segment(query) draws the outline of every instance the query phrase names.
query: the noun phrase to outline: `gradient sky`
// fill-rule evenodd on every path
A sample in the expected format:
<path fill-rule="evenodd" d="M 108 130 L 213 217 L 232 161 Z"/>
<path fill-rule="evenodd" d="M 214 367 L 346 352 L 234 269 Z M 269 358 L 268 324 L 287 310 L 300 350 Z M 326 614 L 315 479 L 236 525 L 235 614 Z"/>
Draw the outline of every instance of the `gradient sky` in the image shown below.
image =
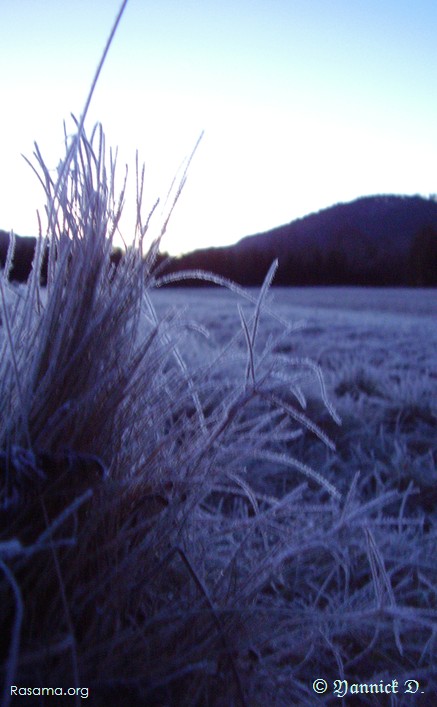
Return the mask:
<path fill-rule="evenodd" d="M 187 184 L 163 245 L 172 253 L 234 242 L 243 236 L 262 231 L 333 204 L 371 193 L 429 194 L 437 191 L 437 3 L 433 0 L 141 0 L 130 0 L 101 76 L 86 125 L 102 121 L 108 145 L 119 146 L 120 169 L 128 162 L 133 191 L 135 149 L 146 164 L 147 204 L 163 193 L 203 129 L 205 134 L 191 168 Z M 30 157 L 36 140 L 49 166 L 55 168 L 63 153 L 63 121 L 73 112 L 79 117 L 94 73 L 120 3 L 114 0 L 0 0 L 0 81 L 2 101 L 0 141 L 0 227 L 26 236 L 37 233 L 36 210 L 45 207 L 42 190 L 20 153 Z M 127 201 L 123 236 L 129 242 L 133 201 Z"/>

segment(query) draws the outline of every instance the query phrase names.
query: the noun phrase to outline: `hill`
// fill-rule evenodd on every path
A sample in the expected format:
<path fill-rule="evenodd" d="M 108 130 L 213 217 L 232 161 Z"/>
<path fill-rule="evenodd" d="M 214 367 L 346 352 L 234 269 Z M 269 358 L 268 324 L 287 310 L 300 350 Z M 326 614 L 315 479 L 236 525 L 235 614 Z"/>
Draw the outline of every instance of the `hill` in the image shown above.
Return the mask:
<path fill-rule="evenodd" d="M 207 269 L 246 285 L 259 285 L 273 260 L 278 257 L 279 266 L 275 284 L 286 285 L 324 285 L 335 284 L 421 286 L 437 285 L 437 202 L 417 196 L 381 195 L 361 198 L 349 203 L 336 205 L 266 232 L 246 237 L 231 247 L 202 249 L 169 261 L 166 271 L 173 272 L 188 269 Z"/>

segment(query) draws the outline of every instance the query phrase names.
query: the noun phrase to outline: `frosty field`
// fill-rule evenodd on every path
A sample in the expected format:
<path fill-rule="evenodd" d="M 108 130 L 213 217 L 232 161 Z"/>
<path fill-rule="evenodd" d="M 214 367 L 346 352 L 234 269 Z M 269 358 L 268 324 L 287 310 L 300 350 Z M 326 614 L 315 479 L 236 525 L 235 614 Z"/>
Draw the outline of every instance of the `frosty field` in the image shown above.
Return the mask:
<path fill-rule="evenodd" d="M 274 345 L 274 351 L 286 358 L 310 359 L 320 365 L 326 383 L 328 395 L 343 421 L 341 426 L 336 425 L 324 414 L 323 404 L 310 395 L 311 413 L 329 433 L 338 448 L 334 453 L 307 434 L 299 452 L 319 467 L 322 462 L 332 482 L 341 487 L 350 483 L 357 470 L 365 478 L 368 474 L 382 477 L 378 483 L 390 486 L 412 479 L 426 497 L 412 497 L 408 503 L 432 507 L 437 500 L 437 292 L 431 289 L 316 288 L 271 288 L 266 305 L 271 310 L 260 318 L 258 352 L 285 329 L 283 323 L 276 320 L 274 314 L 295 327 Z M 235 337 L 233 358 L 227 369 L 230 376 L 241 377 L 246 363 L 246 349 L 237 307 L 240 302 L 250 311 L 251 305 L 245 298 L 222 288 L 200 289 L 176 288 L 152 292 L 153 302 L 160 313 L 171 307 L 186 309 L 186 317 L 204 325 L 210 336 L 206 341 L 201 335 L 191 339 L 185 350 L 188 360 L 204 364 L 217 350 Z M 246 293 L 255 299 L 256 289 L 247 289 Z"/>
<path fill-rule="evenodd" d="M 271 310 L 261 315 L 257 353 L 272 351 L 287 360 L 309 358 L 321 365 L 328 396 L 343 421 L 338 427 L 327 414 L 311 382 L 301 380 L 308 396 L 308 415 L 334 440 L 336 450 L 329 450 L 307 429 L 298 440 L 283 443 L 284 454 L 289 452 L 328 479 L 342 494 L 343 500 L 351 488 L 355 476 L 356 492 L 371 514 L 367 521 L 356 516 L 357 525 L 364 529 L 376 509 L 378 545 L 388 554 L 373 571 L 376 585 L 387 567 L 387 582 L 393 587 L 392 604 L 398 591 L 418 606 L 429 590 L 425 602 L 435 617 L 436 591 L 425 577 L 428 571 L 435 576 L 435 546 L 433 540 L 437 514 L 437 299 L 435 290 L 365 289 L 365 288 L 271 288 L 264 308 Z M 183 350 L 190 367 L 197 364 L 201 370 L 213 359 L 217 348 L 231 342 L 226 370 L 237 386 L 247 365 L 247 350 L 237 305 L 242 302 L 248 316 L 253 305 L 238 294 L 221 289 L 173 289 L 150 294 L 159 313 L 169 308 L 185 308 L 187 318 L 203 325 L 211 336 L 192 338 Z M 435 690 L 435 659 L 425 668 L 425 655 L 433 640 L 402 668 L 383 659 L 382 640 L 377 618 L 373 627 L 373 638 L 366 648 L 350 639 L 349 648 L 357 652 L 349 663 L 361 667 L 357 671 L 363 681 L 363 664 L 373 672 L 372 682 L 396 676 L 401 682 L 400 695 L 360 695 L 359 704 L 431 704 Z M 268 497 L 281 498 L 292 492 L 306 476 L 271 460 L 250 464 L 241 471 L 248 484 Z M 338 569 L 327 571 L 321 586 L 309 579 L 305 594 L 285 589 L 290 575 L 274 584 L 279 594 L 283 591 L 296 609 L 309 604 L 329 609 L 339 605 L 329 596 L 329 588 Z M 297 654 L 283 647 L 284 693 L 278 691 L 275 704 L 316 704 L 307 693 L 308 684 L 297 688 L 299 669 L 293 669 Z M 313 673 L 329 676 L 344 675 L 341 639 L 330 644 L 331 657 Z M 299 539 L 305 545 L 309 528 L 317 527 L 320 497 L 307 496 L 305 530 Z M 367 592 L 359 590 L 354 600 L 345 600 L 344 612 L 351 615 L 351 625 L 345 630 L 356 636 L 356 622 L 362 625 L 352 609 L 371 598 Z M 351 552 L 340 541 L 333 553 L 345 558 L 344 599 L 356 580 L 347 568 Z M 422 688 L 414 696 L 403 693 L 402 682 L 415 675 Z M 223 368 L 217 373 L 216 386 L 225 386 Z M 386 495 L 395 494 L 391 503 L 378 505 Z M 325 695 L 326 704 L 332 704 L 340 695 Z M 285 319 L 293 327 L 281 338 Z M 400 649 L 395 630 L 390 641 Z M 295 688 L 286 689 L 287 673 Z M 312 621 L 307 614 L 307 629 L 310 634 Z M 424 580 L 427 587 L 423 595 L 419 585 Z M 299 576 L 299 561 L 295 570 L 294 581 Z M 356 557 L 352 564 L 360 575 Z M 257 290 L 246 290 L 255 299 Z M 308 543 L 308 557 L 311 557 L 311 542 Z M 287 384 L 284 382 L 283 395 L 286 398 Z M 309 490 L 317 487 L 310 479 Z M 272 627 L 272 644 L 275 640 L 275 629 Z"/>

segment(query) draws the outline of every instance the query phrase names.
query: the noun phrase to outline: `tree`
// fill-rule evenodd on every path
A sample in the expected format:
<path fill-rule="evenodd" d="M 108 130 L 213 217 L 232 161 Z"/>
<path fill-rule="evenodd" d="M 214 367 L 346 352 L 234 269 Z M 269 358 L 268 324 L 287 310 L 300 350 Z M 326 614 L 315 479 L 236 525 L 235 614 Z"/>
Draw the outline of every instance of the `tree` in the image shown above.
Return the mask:
<path fill-rule="evenodd" d="M 410 267 L 412 284 L 417 286 L 428 287 L 437 286 L 437 230 L 432 226 L 427 225 L 421 228 L 416 234 L 413 240 L 410 252 Z"/>

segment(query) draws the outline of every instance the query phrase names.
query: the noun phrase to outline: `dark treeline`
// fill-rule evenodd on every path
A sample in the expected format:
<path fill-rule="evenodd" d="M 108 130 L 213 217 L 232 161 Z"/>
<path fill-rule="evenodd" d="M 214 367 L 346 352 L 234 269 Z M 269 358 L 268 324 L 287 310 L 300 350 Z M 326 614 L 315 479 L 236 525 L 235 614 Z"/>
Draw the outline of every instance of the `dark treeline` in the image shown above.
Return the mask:
<path fill-rule="evenodd" d="M 22 283 L 26 282 L 31 272 L 37 241 L 36 237 L 27 237 L 15 236 L 15 242 L 12 262 L 9 274 L 9 279 L 14 282 Z M 7 256 L 10 243 L 10 236 L 8 232 L 0 229 L 0 267 L 4 268 L 7 260 Z M 44 287 L 47 283 L 47 274 L 49 249 L 47 245 L 43 254 L 40 274 L 40 282 Z M 115 248 L 110 258 L 111 262 L 117 265 L 122 256 L 122 252 L 120 248 Z"/>
<path fill-rule="evenodd" d="M 244 238 L 233 246 L 198 250 L 178 258 L 166 258 L 162 253 L 159 257 L 160 274 L 179 273 L 189 270 L 208 271 L 234 281 L 244 286 L 260 286 L 273 260 L 277 258 L 280 264 L 273 284 L 281 286 L 331 285 L 388 286 L 413 286 L 430 287 L 437 286 L 437 204 L 435 200 L 420 197 L 378 196 L 362 198 L 348 204 L 340 204 L 264 233 Z M 10 278 L 23 283 L 29 275 L 35 250 L 36 238 L 17 238 Z M 0 230 L 0 265 L 5 266 L 9 235 Z M 197 279 L 185 279 L 174 283 L 178 286 L 207 286 L 207 282 Z M 41 269 L 41 281 L 45 284 L 47 276 L 47 251 Z M 118 263 L 122 254 L 118 248 L 111 257 L 111 262 Z"/>
<path fill-rule="evenodd" d="M 22 237 L 16 236 L 14 252 L 11 269 L 9 275 L 10 280 L 18 282 L 23 282 L 27 281 L 31 270 L 36 248 L 36 238 L 32 237 Z M 5 267 L 10 240 L 10 236 L 8 232 L 0 230 L 0 264 L 3 269 Z M 41 270 L 41 282 L 44 286 L 47 282 L 48 250 L 46 249 L 43 258 Z"/>
<path fill-rule="evenodd" d="M 432 287 L 437 286 L 437 226 L 424 226 L 415 236 L 408 254 L 392 253 L 383 258 L 370 257 L 354 260 L 349 257 L 347 251 L 340 249 L 323 250 L 316 248 L 309 249 L 307 253 L 285 254 L 270 252 L 249 252 L 242 257 L 239 253 L 230 248 L 212 248 L 194 252 L 179 258 L 169 258 L 162 267 L 162 274 L 178 273 L 190 270 L 204 270 L 230 279 L 243 286 L 260 286 L 274 258 L 278 258 L 278 268 L 273 285 L 281 286 L 326 286 L 330 285 Z M 208 282 L 190 278 L 174 283 L 180 286 L 207 286 Z"/>

